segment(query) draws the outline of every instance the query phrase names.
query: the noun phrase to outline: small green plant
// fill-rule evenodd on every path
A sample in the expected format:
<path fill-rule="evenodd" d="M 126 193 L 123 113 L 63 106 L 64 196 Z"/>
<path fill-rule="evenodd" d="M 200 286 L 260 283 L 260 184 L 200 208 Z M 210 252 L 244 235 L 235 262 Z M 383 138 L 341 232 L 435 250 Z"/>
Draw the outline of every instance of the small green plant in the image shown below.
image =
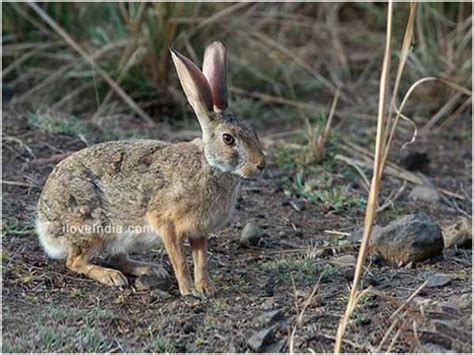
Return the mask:
<path fill-rule="evenodd" d="M 162 336 L 156 335 L 151 342 L 149 346 L 149 350 L 153 352 L 164 353 L 170 353 L 175 352 L 175 348 L 173 344 L 168 340 Z"/>
<path fill-rule="evenodd" d="M 45 111 L 37 110 L 28 114 L 28 124 L 32 126 L 37 128 L 43 132 L 50 134 L 64 134 L 76 136 L 82 134 L 87 134 L 88 132 L 85 126 L 81 122 L 80 120 L 75 117 L 64 117 Z"/>
<path fill-rule="evenodd" d="M 317 262 L 314 260 L 291 257 L 285 257 L 287 258 L 282 258 L 268 264 L 263 264 L 263 271 L 268 272 L 275 273 L 280 280 L 287 282 L 293 280 L 298 283 L 311 284 L 317 281 L 319 269 Z"/>
<path fill-rule="evenodd" d="M 310 202 L 316 202 L 324 204 L 327 209 L 338 210 L 355 207 L 356 208 L 362 208 L 365 204 L 365 200 L 361 197 L 351 194 L 347 185 L 341 185 L 332 186 L 331 181 L 325 184 L 319 179 L 315 177 L 306 179 L 303 173 L 298 173 L 295 178 L 294 182 L 287 186 L 286 193 L 295 195 L 304 198 Z"/>
<path fill-rule="evenodd" d="M 34 226 L 26 224 L 22 224 L 18 219 L 14 218 L 9 218 L 4 220 L 2 227 L 2 234 L 5 235 L 17 235 L 15 236 L 28 235 L 34 233 Z"/>

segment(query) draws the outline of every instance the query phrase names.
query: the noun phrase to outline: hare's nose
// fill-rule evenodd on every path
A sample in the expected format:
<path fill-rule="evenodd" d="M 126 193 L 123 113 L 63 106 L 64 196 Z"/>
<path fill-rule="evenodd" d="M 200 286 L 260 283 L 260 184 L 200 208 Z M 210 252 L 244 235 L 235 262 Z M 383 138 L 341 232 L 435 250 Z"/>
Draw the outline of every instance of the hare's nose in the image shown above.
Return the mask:
<path fill-rule="evenodd" d="M 266 166 L 266 162 L 263 160 L 257 165 L 257 169 L 258 169 L 262 171 L 264 170 Z"/>

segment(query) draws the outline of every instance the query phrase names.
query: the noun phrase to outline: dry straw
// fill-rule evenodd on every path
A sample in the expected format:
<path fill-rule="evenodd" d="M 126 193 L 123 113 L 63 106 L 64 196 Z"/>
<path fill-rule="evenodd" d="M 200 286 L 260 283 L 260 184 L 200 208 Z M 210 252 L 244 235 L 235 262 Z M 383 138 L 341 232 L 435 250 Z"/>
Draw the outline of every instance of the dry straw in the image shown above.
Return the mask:
<path fill-rule="evenodd" d="M 389 97 L 389 82 L 392 29 L 393 9 L 393 2 L 389 1 L 388 6 L 387 19 L 386 40 L 379 92 L 379 99 L 377 123 L 376 144 L 373 165 L 373 175 L 370 188 L 364 223 L 364 232 L 358 256 L 356 268 L 348 302 L 343 316 L 338 327 L 334 351 L 340 353 L 346 327 L 361 294 L 358 289 L 367 253 L 367 249 L 372 227 L 377 210 L 377 202 L 384 168 L 387 161 L 389 149 L 395 135 L 396 128 L 400 118 L 409 121 L 414 128 L 414 134 L 412 139 L 403 146 L 416 140 L 417 130 L 412 120 L 403 114 L 403 109 L 411 95 L 418 86 L 427 82 L 437 82 L 448 86 L 461 94 L 472 98 L 472 92 L 465 88 L 445 79 L 434 77 L 423 77 L 411 85 L 398 108 L 396 101 L 399 86 L 412 41 L 417 4 L 416 2 L 410 2 L 410 11 L 400 52 L 400 57 L 391 99 Z M 388 101 L 390 105 L 387 113 Z M 394 110 L 397 115 L 392 116 Z M 389 348 L 393 346 L 394 339 Z"/>
<path fill-rule="evenodd" d="M 386 118 L 386 110 L 388 99 L 388 93 L 390 66 L 393 8 L 393 4 L 390 0 L 388 6 L 387 21 L 386 40 L 379 92 L 379 99 L 377 123 L 377 130 L 372 182 L 370 188 L 365 218 L 363 238 L 359 252 L 353 281 L 348 302 L 346 308 L 345 312 L 338 326 L 334 351 L 340 353 L 346 327 L 352 313 L 356 305 L 358 297 L 358 286 L 360 281 L 367 252 L 367 248 L 377 208 L 377 203 L 381 180 L 384 162 L 383 162 L 386 138 L 386 127 L 390 122 Z M 404 46 L 410 47 L 413 30 L 413 22 L 409 21 L 405 33 Z M 402 50 L 397 78 L 401 77 L 403 70 L 403 66 L 408 50 Z M 416 10 L 416 3 L 411 3 L 410 18 L 414 17 Z M 392 95 L 396 96 L 395 90 Z"/>

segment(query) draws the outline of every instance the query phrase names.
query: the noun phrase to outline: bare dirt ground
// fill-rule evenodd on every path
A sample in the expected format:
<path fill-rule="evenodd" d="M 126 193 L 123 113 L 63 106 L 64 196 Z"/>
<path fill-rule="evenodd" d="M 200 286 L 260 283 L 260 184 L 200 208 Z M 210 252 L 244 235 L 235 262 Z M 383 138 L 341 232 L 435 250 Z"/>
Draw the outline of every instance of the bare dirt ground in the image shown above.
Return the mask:
<path fill-rule="evenodd" d="M 61 154 L 83 148 L 86 144 L 79 138 L 62 134 L 47 134 L 31 126 L 23 114 L 5 111 L 3 115 L 3 183 L 2 260 L 3 282 L 3 352 L 133 351 L 222 352 L 269 351 L 288 352 L 293 338 L 295 352 L 332 352 L 338 322 L 345 308 L 354 267 L 336 264 L 334 260 L 343 255 L 357 255 L 357 243 L 350 240 L 346 235 L 363 224 L 364 205 L 358 202 L 366 196 L 360 176 L 349 167 L 334 164 L 318 176 L 319 182 L 335 188 L 348 187 L 355 203 L 338 205 L 334 198 L 326 201 L 303 202 L 302 208 L 295 209 L 292 203 L 298 196 L 285 194 L 288 185 L 294 185 L 296 170 L 280 163 L 281 149 L 275 144 L 268 149 L 271 164 L 263 179 L 245 184 L 232 226 L 210 238 L 209 259 L 211 277 L 220 291 L 211 299 L 204 301 L 180 298 L 174 279 L 166 293 L 153 290 L 138 291 L 136 287 L 108 288 L 68 271 L 62 262 L 48 260 L 40 247 L 34 230 L 35 206 L 42 186 Z M 472 350 L 471 282 L 472 250 L 451 248 L 443 250 L 443 255 L 408 268 L 394 269 L 371 257 L 363 278 L 363 286 L 373 289 L 360 299 L 346 334 L 343 350 L 348 352 L 373 351 L 382 343 L 381 349 L 399 352 L 448 350 L 468 352 Z M 404 213 L 423 212 L 440 225 L 450 224 L 462 215 L 459 210 L 471 215 L 471 138 L 469 123 L 453 132 L 445 131 L 418 142 L 429 154 L 432 163 L 425 174 L 433 184 L 464 196 L 464 200 L 444 198 L 437 204 L 413 203 L 408 198 L 409 186 L 395 202 L 395 206 L 380 213 L 376 222 L 382 226 Z M 438 272 L 453 275 L 453 280 L 445 286 L 423 289 L 400 312 L 394 313 L 423 283 L 426 272 Z M 243 248 L 238 244 L 243 225 L 252 220 L 266 232 L 259 247 Z M 170 270 L 166 255 L 158 249 L 136 258 L 162 262 Z M 401 185 L 400 179 L 388 178 L 384 183 L 381 201 Z M 319 283 L 312 299 L 310 295 L 319 279 Z M 305 306 L 301 322 L 296 319 Z M 256 334 L 265 338 L 262 346 Z M 392 323 L 394 332 L 387 332 Z"/>

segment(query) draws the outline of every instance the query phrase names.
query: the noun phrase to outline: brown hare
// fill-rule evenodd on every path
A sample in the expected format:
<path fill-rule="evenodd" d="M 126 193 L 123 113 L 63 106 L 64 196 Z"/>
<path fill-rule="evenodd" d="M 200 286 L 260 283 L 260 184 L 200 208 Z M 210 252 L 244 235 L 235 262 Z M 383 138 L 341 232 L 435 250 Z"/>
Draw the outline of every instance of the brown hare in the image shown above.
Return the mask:
<path fill-rule="evenodd" d="M 124 274 L 139 276 L 149 274 L 166 275 L 161 265 L 130 260 L 128 253 L 147 249 L 161 239 L 169 257 L 182 295 L 202 296 L 213 293 L 214 289 L 208 277 L 206 256 L 208 234 L 223 228 L 229 222 L 240 187 L 241 179 L 258 177 L 266 166 L 260 142 L 254 130 L 234 116 L 227 108 L 226 67 L 226 49 L 221 42 L 213 42 L 206 48 L 202 72 L 191 60 L 171 49 L 171 53 L 180 82 L 201 126 L 202 139 L 174 144 L 153 140 L 114 141 L 98 144 L 76 152 L 57 165 L 48 178 L 38 202 L 37 230 L 41 244 L 50 258 L 65 259 L 67 268 L 107 285 L 122 286 L 128 283 Z M 194 266 L 194 285 L 185 258 L 183 243 L 184 239 L 189 238 Z M 99 252 L 106 253 L 110 268 L 91 264 L 90 259 Z"/>

